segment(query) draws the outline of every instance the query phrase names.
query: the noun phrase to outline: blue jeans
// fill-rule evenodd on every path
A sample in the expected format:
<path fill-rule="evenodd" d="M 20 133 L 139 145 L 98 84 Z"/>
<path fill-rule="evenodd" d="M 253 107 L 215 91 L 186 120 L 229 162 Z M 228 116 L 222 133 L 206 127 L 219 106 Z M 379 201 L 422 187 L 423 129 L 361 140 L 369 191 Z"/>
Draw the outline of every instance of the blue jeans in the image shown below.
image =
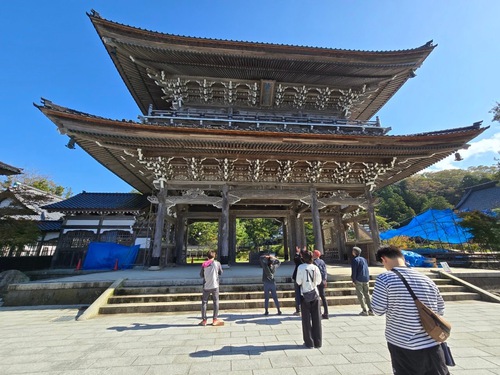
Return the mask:
<path fill-rule="evenodd" d="M 278 299 L 276 291 L 276 284 L 273 282 L 264 282 L 264 298 L 265 308 L 266 312 L 268 310 L 269 302 L 269 294 L 270 292 L 275 304 L 275 305 L 278 310 L 280 309 L 280 305 Z"/>

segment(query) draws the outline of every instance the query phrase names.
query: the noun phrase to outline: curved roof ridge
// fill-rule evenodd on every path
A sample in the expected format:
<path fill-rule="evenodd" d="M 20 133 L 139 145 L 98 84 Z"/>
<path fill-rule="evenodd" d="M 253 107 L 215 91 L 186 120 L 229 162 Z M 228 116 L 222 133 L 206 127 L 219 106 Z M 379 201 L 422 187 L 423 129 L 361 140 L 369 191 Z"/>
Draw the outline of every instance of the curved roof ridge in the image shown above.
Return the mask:
<path fill-rule="evenodd" d="M 120 119 L 114 119 L 112 118 L 95 115 L 85 112 L 75 110 L 68 107 L 63 107 L 65 106 L 58 105 L 47 99 L 41 98 L 42 105 L 34 103 L 32 104 L 41 111 L 43 107 L 46 108 L 55 110 L 61 112 L 97 119 L 112 121 L 124 122 L 138 124 L 142 124 L 136 121 L 124 119 L 118 120 Z"/>
<path fill-rule="evenodd" d="M 94 20 L 101 20 L 107 23 L 140 31 L 163 36 L 201 41 L 205 40 L 213 42 L 235 43 L 259 46 L 280 47 L 289 47 L 302 48 L 312 50 L 331 51 L 361 53 L 388 54 L 411 52 L 415 52 L 421 50 L 428 50 L 432 51 L 438 44 L 433 44 L 433 39 L 418 47 L 405 49 L 391 50 L 362 50 L 337 48 L 290 44 L 282 43 L 261 42 L 227 39 L 211 38 L 191 36 L 167 33 L 134 26 L 110 20 L 102 17 L 99 13 L 92 9 L 90 13 L 86 13 L 94 24 Z"/>

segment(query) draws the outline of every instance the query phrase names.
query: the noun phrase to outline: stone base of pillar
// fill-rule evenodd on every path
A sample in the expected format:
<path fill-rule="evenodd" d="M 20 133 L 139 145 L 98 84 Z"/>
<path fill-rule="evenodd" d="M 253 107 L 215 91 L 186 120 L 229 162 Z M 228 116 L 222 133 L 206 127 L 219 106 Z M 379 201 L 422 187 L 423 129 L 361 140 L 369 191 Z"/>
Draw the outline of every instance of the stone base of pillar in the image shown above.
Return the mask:
<path fill-rule="evenodd" d="M 156 271 L 161 269 L 160 264 L 160 258 L 158 257 L 152 257 L 150 261 L 150 267 L 147 269 L 151 271 Z"/>
<path fill-rule="evenodd" d="M 226 265 L 229 263 L 229 256 L 221 256 L 219 260 L 221 264 Z"/>

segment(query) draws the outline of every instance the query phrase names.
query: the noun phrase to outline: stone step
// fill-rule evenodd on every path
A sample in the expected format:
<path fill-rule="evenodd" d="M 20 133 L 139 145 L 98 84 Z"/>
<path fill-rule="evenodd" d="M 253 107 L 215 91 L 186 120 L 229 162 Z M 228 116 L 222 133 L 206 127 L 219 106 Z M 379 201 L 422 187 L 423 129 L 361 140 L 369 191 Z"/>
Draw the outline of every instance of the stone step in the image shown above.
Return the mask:
<path fill-rule="evenodd" d="M 180 301 L 158 302 L 128 303 L 108 304 L 100 308 L 99 314 L 118 314 L 141 313 L 161 313 L 181 311 L 199 311 L 201 305 L 198 294 L 198 301 Z M 219 305 L 220 310 L 260 309 L 264 309 L 264 301 L 262 297 L 258 299 L 238 299 L 220 300 Z M 443 292 L 442 294 L 444 301 L 473 300 L 479 300 L 480 296 L 476 293 L 458 292 Z M 348 295 L 344 296 L 327 296 L 328 306 L 345 305 L 357 305 L 358 301 L 355 295 Z M 280 298 L 279 301 L 282 309 L 295 309 L 295 302 L 294 298 Z M 274 309 L 274 303 L 270 298 L 270 310 Z M 209 300 L 208 309 L 212 310 L 212 304 Z M 285 314 L 291 314 L 292 311 L 288 312 L 284 311 Z"/>
<path fill-rule="evenodd" d="M 112 304 L 129 303 L 173 302 L 178 301 L 194 301 L 199 302 L 201 294 L 201 287 L 199 290 L 188 293 L 147 293 L 147 291 L 134 295 L 128 294 L 123 294 L 115 295 L 109 298 L 108 303 Z M 254 290 L 248 291 L 230 291 L 220 292 L 219 297 L 220 301 L 232 300 L 255 299 L 263 299 L 263 293 L 262 288 L 259 284 Z M 351 287 L 346 288 L 341 288 L 327 289 L 325 293 L 327 297 L 346 296 L 351 296 L 356 295 L 355 289 Z M 462 292 L 466 290 L 463 287 L 454 285 L 442 285 L 438 287 L 442 293 L 449 292 Z M 290 298 L 294 298 L 294 289 L 278 290 L 277 293 L 279 299 Z"/>

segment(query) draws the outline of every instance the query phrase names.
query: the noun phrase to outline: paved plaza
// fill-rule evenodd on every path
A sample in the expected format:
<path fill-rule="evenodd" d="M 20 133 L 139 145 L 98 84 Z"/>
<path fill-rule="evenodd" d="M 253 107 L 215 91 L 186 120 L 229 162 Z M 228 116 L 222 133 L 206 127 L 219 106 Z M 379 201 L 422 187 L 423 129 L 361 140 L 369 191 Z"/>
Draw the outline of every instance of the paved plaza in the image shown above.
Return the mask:
<path fill-rule="evenodd" d="M 74 320 L 81 312 L 77 306 L 65 307 L 0 307 L 0 374 L 151 374 L 284 375 L 338 374 L 347 375 L 391 374 L 390 360 L 384 337 L 385 317 L 360 317 L 358 306 L 333 306 L 329 320 L 323 320 L 323 347 L 319 349 L 305 349 L 302 345 L 300 317 L 292 316 L 293 310 L 284 310 L 284 316 L 263 316 L 261 311 L 254 310 L 221 312 L 221 318 L 227 323 L 222 327 L 198 327 L 200 313 L 126 315 L 101 316 L 87 321 Z M 453 323 L 452 335 L 449 341 L 457 364 L 451 371 L 454 375 L 465 374 L 469 375 L 500 374 L 500 304 L 475 301 L 447 302 L 446 317 Z"/>

